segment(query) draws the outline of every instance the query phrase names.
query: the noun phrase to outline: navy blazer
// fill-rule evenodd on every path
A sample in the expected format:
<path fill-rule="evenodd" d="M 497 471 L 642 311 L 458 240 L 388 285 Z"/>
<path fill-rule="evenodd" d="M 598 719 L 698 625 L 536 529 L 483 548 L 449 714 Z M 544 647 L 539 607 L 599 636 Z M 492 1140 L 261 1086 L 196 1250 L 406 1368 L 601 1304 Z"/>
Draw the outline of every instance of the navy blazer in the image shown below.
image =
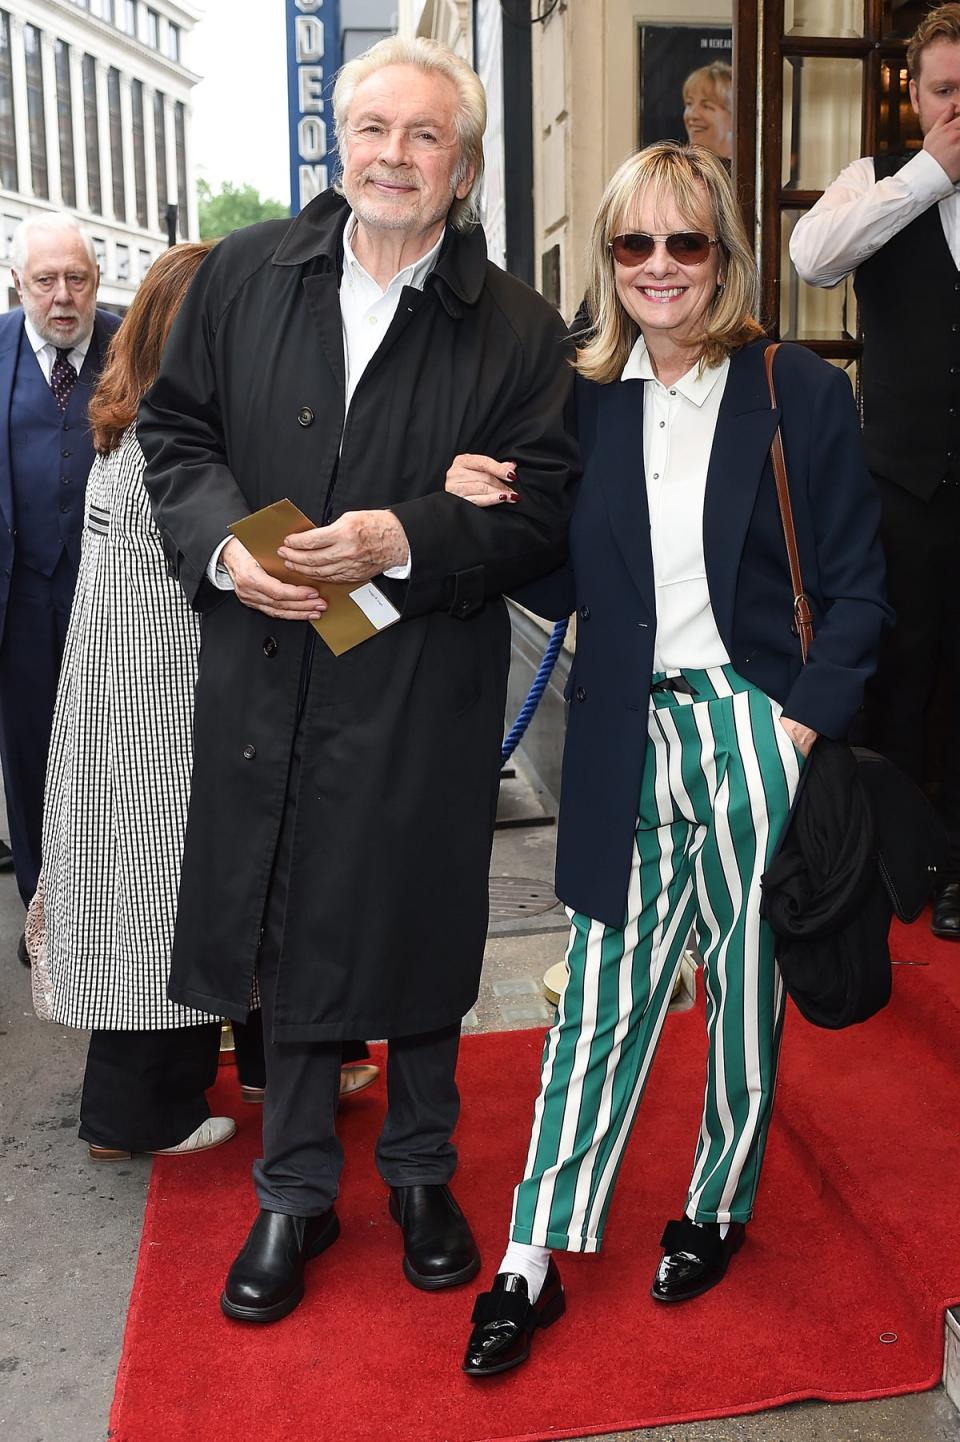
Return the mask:
<path fill-rule="evenodd" d="M 879 500 L 864 461 L 858 416 L 849 380 L 843 373 L 800 346 L 784 346 L 774 366 L 779 410 L 771 410 L 763 363 L 764 339 L 733 354 L 719 413 L 706 481 L 703 534 L 707 579 L 718 630 L 735 670 L 782 704 L 787 716 L 829 736 L 842 737 L 861 703 L 865 683 L 875 666 L 881 631 L 892 615 L 884 596 L 884 564 L 879 539 Z M 557 892 L 566 905 L 615 927 L 623 924 L 645 748 L 656 622 L 654 581 L 643 457 L 643 380 L 630 380 L 601 385 L 578 379 L 577 406 L 584 471 L 570 531 L 570 556 L 566 567 L 516 593 L 515 599 L 550 620 L 578 611 L 577 647 L 567 694 L 571 702 L 563 764 L 557 856 Z M 793 628 L 793 597 L 769 449 L 778 418 L 782 428 L 804 586 L 812 604 L 815 638 L 805 667 Z"/>
<path fill-rule="evenodd" d="M 16 371 L 22 343 L 25 335 L 23 310 L 18 308 L 0 316 L 0 636 L 3 632 L 3 624 L 15 554 L 15 521 L 12 488 L 12 465 L 10 445 L 10 410 Z M 113 313 L 97 309 L 92 336 L 77 384 L 91 395 L 103 363 L 110 338 L 121 322 Z M 73 442 L 77 452 L 84 450 L 88 455 L 86 472 L 92 464 L 94 455 L 89 429 Z M 82 525 L 82 509 L 79 513 L 79 524 Z"/>

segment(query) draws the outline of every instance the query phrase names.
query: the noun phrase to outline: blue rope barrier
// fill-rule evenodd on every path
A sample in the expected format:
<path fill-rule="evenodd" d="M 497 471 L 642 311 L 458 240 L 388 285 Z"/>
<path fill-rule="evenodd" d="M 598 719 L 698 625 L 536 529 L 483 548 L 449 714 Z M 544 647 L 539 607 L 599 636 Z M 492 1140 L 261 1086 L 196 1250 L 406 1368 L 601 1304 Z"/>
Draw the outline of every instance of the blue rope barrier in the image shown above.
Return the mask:
<path fill-rule="evenodd" d="M 556 623 L 529 693 L 516 719 L 502 743 L 501 754 L 501 765 L 507 762 L 521 740 L 537 708 L 552 672 L 568 628 L 568 617 Z"/>

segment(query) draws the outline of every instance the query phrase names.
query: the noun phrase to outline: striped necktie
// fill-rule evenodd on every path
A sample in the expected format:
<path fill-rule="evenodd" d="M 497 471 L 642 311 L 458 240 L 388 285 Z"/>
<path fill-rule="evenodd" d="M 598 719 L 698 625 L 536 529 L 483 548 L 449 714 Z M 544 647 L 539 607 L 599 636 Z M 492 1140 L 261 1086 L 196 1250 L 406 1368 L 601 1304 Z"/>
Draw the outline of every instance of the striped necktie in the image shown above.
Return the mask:
<path fill-rule="evenodd" d="M 61 413 L 66 410 L 71 392 L 78 378 L 76 371 L 68 359 L 71 348 L 62 349 L 57 347 L 56 356 L 51 372 L 50 385 Z"/>

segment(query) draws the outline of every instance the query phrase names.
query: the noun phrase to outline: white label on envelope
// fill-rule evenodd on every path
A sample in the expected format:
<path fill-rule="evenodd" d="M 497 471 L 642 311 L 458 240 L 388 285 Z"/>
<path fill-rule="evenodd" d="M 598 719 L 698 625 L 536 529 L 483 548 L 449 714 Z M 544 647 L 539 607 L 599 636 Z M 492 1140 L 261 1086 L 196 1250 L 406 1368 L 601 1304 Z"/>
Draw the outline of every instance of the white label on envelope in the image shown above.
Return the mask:
<path fill-rule="evenodd" d="M 371 583 L 368 583 L 349 593 L 351 599 L 356 603 L 370 623 L 379 631 L 399 620 L 401 615 L 381 591 Z"/>

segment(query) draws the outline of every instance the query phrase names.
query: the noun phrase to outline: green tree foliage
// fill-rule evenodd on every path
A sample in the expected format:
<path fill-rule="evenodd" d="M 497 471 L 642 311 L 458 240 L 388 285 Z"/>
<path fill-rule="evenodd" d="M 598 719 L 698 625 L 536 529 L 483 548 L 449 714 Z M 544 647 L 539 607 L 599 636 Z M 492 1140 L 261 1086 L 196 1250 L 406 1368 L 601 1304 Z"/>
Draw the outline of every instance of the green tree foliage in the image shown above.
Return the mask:
<path fill-rule="evenodd" d="M 277 201 L 263 198 L 251 183 L 238 186 L 226 181 L 218 192 L 214 192 L 207 181 L 200 179 L 198 183 L 198 204 L 200 235 L 204 239 L 220 238 L 235 230 L 263 220 L 289 217 L 289 208 Z"/>

